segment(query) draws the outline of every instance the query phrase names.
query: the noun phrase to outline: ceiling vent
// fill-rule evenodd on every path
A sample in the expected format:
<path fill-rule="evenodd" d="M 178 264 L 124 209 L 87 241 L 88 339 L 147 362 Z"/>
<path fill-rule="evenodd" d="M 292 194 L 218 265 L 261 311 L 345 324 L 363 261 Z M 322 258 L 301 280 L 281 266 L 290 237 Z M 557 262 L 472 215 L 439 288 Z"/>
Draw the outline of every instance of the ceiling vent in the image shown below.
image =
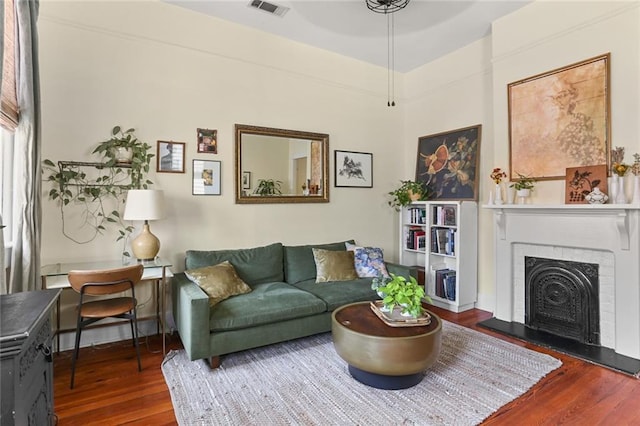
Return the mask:
<path fill-rule="evenodd" d="M 258 0 L 252 0 L 249 4 L 249 6 L 266 12 L 281 17 L 285 15 L 288 12 L 289 8 L 264 1 Z"/>

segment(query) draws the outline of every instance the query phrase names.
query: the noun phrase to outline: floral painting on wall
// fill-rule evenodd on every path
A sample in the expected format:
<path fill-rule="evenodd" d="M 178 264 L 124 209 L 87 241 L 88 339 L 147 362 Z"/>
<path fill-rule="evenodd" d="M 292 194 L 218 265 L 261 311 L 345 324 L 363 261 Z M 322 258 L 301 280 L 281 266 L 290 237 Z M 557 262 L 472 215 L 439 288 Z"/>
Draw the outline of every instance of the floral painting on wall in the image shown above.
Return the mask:
<path fill-rule="evenodd" d="M 477 173 L 479 165 L 479 152 L 481 136 L 481 124 L 468 127 L 459 129 L 421 137 L 419 137 L 416 170 L 416 181 L 425 182 L 431 195 L 429 199 L 458 200 L 478 200 L 478 186 Z"/>
<path fill-rule="evenodd" d="M 508 85 L 509 130 L 510 144 L 510 179 L 514 179 L 518 173 L 540 180 L 564 179 L 566 168 L 604 164 L 608 164 L 610 144 L 610 126 L 609 53 L 512 83 Z"/>

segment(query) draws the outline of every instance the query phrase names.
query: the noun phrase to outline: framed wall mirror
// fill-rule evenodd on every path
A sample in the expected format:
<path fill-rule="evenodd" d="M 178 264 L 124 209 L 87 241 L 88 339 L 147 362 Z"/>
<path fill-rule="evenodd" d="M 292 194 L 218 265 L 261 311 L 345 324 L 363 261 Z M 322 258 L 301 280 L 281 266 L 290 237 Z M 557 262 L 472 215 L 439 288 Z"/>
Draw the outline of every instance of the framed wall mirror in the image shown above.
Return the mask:
<path fill-rule="evenodd" d="M 236 204 L 260 203 L 329 203 L 329 134 L 235 124 L 236 165 L 235 173 Z"/>

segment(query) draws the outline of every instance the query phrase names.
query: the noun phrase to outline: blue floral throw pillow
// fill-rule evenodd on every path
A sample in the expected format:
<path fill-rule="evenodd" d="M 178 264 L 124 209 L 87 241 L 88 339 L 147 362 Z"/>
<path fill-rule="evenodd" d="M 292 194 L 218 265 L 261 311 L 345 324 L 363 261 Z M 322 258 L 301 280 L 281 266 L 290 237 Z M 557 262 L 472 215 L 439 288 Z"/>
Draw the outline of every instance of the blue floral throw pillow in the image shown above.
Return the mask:
<path fill-rule="evenodd" d="M 346 243 L 346 249 L 354 251 L 354 266 L 359 278 L 367 277 L 390 276 L 386 268 L 383 257 L 383 252 L 381 248 L 369 247 L 361 247 Z"/>

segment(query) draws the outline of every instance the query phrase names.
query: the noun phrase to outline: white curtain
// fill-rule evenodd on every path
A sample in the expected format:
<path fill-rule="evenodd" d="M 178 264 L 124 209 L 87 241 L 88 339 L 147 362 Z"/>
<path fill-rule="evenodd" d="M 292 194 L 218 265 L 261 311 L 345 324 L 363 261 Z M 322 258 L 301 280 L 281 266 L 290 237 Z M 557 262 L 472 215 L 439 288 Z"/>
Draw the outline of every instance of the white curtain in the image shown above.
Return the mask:
<path fill-rule="evenodd" d="M 37 30 L 36 25 L 39 7 L 39 0 L 16 0 L 17 37 L 19 47 L 16 60 L 19 72 L 17 80 L 18 103 L 20 111 L 20 118 L 14 141 L 15 168 L 14 173 L 14 217 L 13 224 L 14 246 L 12 250 L 10 270 L 9 289 L 10 293 L 40 289 L 41 200 L 41 142 L 40 97 L 38 62 Z"/>
<path fill-rule="evenodd" d="M 0 214 L 0 294 L 5 294 L 8 292 L 6 280 L 5 275 L 5 263 L 4 256 L 5 258 L 4 237 L 2 228 L 3 226 L 2 216 Z M 4 7 L 0 7 L 0 22 L 4 23 Z M 0 58 L 3 58 L 4 43 L 0 43 Z M 0 77 L 2 74 L 3 66 L 3 62 L 4 61 L 0 60 Z"/>
<path fill-rule="evenodd" d="M 7 288 L 5 268 L 5 253 L 4 240 L 3 229 L 4 225 L 3 224 L 2 217 L 0 214 L 0 294 L 7 294 L 8 290 Z M 1 68 L 0 73 L 1 75 Z"/>

